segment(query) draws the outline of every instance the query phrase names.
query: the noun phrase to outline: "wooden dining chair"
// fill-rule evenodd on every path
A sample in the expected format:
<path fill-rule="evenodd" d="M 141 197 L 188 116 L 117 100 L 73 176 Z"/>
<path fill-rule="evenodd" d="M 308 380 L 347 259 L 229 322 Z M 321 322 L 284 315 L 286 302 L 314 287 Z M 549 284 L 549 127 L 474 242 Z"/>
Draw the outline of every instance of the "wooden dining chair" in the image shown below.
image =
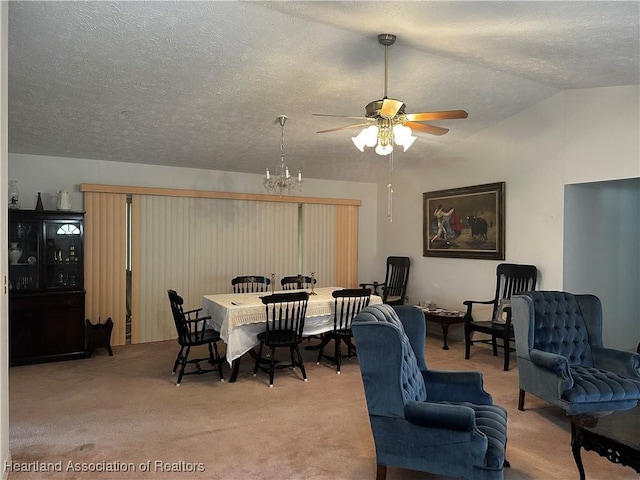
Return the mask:
<path fill-rule="evenodd" d="M 259 369 L 269 373 L 269 388 L 273 387 L 275 370 L 285 368 L 300 368 L 304 381 L 308 381 L 302 357 L 299 350 L 299 343 L 303 340 L 302 336 L 309 295 L 306 291 L 274 294 L 262 297 L 262 302 L 265 306 L 266 312 L 266 331 L 258 334 L 259 348 L 255 363 L 253 376 L 257 375 Z M 288 347 L 290 351 L 290 363 L 285 364 L 279 362 L 276 366 L 275 357 L 276 348 Z M 270 349 L 270 360 L 268 366 L 260 365 L 264 361 L 262 353 L 264 345 Z"/>
<path fill-rule="evenodd" d="M 361 283 L 360 287 L 365 288 L 372 287 L 374 295 L 382 295 L 383 303 L 391 305 L 403 305 L 405 301 L 407 289 L 410 266 L 410 257 L 389 256 L 386 261 L 386 270 L 385 281 L 382 283 L 376 281 L 372 283 Z M 381 288 L 382 292 L 377 289 Z"/>
<path fill-rule="evenodd" d="M 178 336 L 177 338 L 180 348 L 173 366 L 172 375 L 180 367 L 176 386 L 180 386 L 183 376 L 193 374 L 200 374 L 217 370 L 221 381 L 224 381 L 222 366 L 225 358 L 220 356 L 217 347 L 217 342 L 221 340 L 220 332 L 206 326 L 206 321 L 212 317 L 198 315 L 203 309 L 183 310 L 183 298 L 174 291 L 170 289 L 168 293 L 171 309 Z M 189 358 L 191 347 L 207 345 L 209 356 L 204 358 Z M 209 363 L 213 368 L 203 368 L 199 363 Z M 194 365 L 196 370 L 185 371 L 187 365 Z"/>
<path fill-rule="evenodd" d="M 238 276 L 233 278 L 231 282 L 234 294 L 236 293 L 267 292 L 271 281 L 269 278 L 262 276 Z"/>
<path fill-rule="evenodd" d="M 475 343 L 486 343 L 492 345 L 493 356 L 497 356 L 498 346 L 504 349 L 504 371 L 509 371 L 509 356 L 515 349 L 510 346 L 514 338 L 514 332 L 512 324 L 510 301 L 511 296 L 523 292 L 535 290 L 537 281 L 537 268 L 532 265 L 526 265 L 502 263 L 496 267 L 496 283 L 494 299 L 484 301 L 466 300 L 462 302 L 467 308 L 464 319 L 465 345 L 465 360 L 470 358 L 470 347 Z M 491 319 L 480 321 L 473 317 L 473 305 L 484 305 L 492 307 Z M 473 339 L 474 332 L 491 336 L 489 338 Z M 497 341 L 501 340 L 502 346 Z"/>
<path fill-rule="evenodd" d="M 295 276 L 286 276 L 281 279 L 281 285 L 283 290 L 288 290 L 305 289 L 309 288 L 317 283 L 316 279 L 309 276 L 297 275 Z"/>
<path fill-rule="evenodd" d="M 355 316 L 364 308 L 369 305 L 371 293 L 371 289 L 366 288 L 360 289 L 347 289 L 337 290 L 331 293 L 334 299 L 333 330 L 323 334 L 317 361 L 319 365 L 323 356 L 336 364 L 336 373 L 341 374 L 341 359 L 343 355 L 341 351 L 341 343 L 344 342 L 347 347 L 347 352 L 346 357 L 350 359 L 356 352 L 356 349 L 351 340 L 353 336 L 351 329 L 351 324 Z M 334 356 L 329 356 L 324 354 L 324 347 L 333 339 L 334 341 Z"/>

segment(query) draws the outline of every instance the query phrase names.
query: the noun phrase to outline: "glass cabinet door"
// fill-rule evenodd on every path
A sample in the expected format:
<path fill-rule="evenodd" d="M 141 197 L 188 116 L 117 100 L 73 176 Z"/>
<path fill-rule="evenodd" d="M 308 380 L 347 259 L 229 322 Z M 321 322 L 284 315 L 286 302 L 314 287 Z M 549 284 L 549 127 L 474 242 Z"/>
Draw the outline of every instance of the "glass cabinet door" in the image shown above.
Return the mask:
<path fill-rule="evenodd" d="M 39 254 L 38 250 L 39 242 L 39 222 L 28 221 L 26 222 L 13 222 L 9 223 L 8 248 L 9 270 L 9 288 L 15 290 L 37 290 L 40 285 L 40 266 L 38 263 Z"/>
<path fill-rule="evenodd" d="M 45 289 L 66 289 L 71 290 L 82 287 L 83 283 L 82 254 L 82 223 L 78 221 L 58 220 L 44 222 L 44 248 L 43 257 L 45 261 L 45 269 L 43 281 Z"/>

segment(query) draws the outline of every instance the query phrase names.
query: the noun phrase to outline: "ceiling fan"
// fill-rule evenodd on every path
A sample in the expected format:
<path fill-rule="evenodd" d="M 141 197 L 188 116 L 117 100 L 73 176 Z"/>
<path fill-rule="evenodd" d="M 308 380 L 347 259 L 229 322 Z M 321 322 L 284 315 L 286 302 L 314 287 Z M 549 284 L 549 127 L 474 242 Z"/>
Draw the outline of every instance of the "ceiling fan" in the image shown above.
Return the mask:
<path fill-rule="evenodd" d="M 447 128 L 421 123 L 427 121 L 457 119 L 467 118 L 468 114 L 465 110 L 457 110 L 411 113 L 405 113 L 405 104 L 400 100 L 388 98 L 387 94 L 388 86 L 388 47 L 395 43 L 396 36 L 391 34 L 378 34 L 378 42 L 384 46 L 385 60 L 384 98 L 372 101 L 365 108 L 365 116 L 355 116 L 320 114 L 312 114 L 316 116 L 337 117 L 364 120 L 356 124 L 319 131 L 316 133 L 326 133 L 345 129 L 358 128 L 364 128 L 357 136 L 351 138 L 358 149 L 364 153 L 364 147 L 376 147 L 375 151 L 380 155 L 389 155 L 393 150 L 393 143 L 403 146 L 405 152 L 413 143 L 418 138 L 412 135 L 413 131 L 437 135 L 442 135 L 448 132 Z"/>

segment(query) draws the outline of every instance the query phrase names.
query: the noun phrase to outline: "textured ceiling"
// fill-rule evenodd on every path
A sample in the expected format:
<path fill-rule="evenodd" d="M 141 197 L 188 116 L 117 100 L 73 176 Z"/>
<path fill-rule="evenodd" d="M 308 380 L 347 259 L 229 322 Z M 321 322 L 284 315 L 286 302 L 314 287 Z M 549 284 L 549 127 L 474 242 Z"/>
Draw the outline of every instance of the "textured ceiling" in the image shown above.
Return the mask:
<path fill-rule="evenodd" d="M 365 104 L 384 96 L 384 48 L 377 43 L 378 33 L 394 33 L 399 39 L 389 50 L 389 96 L 405 101 L 407 112 L 459 109 L 469 111 L 469 119 L 432 122 L 452 129 L 441 138 L 421 133 L 409 152 L 395 154 L 395 164 L 428 164 L 431 155 L 565 89 L 640 84 L 640 3 L 636 1 L 500 2 L 458 1 L 386 2 L 52 2 L 11 1 L 9 7 L 9 152 L 97 159 L 256 173 L 278 164 L 281 132 L 276 116 L 287 114 L 284 151 L 288 165 L 310 178 L 375 181 L 385 179 L 387 157 L 356 150 L 350 139 L 358 129 L 319 134 L 315 131 L 354 123 L 349 119 L 314 117 L 313 113 L 363 116 Z"/>

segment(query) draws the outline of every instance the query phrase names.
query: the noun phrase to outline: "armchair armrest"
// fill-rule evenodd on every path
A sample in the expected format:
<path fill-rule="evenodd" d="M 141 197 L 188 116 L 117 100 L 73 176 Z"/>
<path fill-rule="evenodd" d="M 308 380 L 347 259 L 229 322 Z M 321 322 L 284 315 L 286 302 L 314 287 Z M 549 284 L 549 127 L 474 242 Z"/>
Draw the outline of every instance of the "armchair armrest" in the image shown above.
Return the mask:
<path fill-rule="evenodd" d="M 185 320 L 188 329 L 191 334 L 195 334 L 199 337 L 203 336 L 207 329 L 206 320 L 210 320 L 212 316 L 207 316 L 198 318 L 191 319 L 189 318 Z"/>
<path fill-rule="evenodd" d="M 568 375 L 569 373 L 569 368 L 568 359 L 564 356 L 535 349 L 531 349 L 529 353 L 532 362 L 537 365 L 555 371 L 560 374 L 564 372 Z"/>
<path fill-rule="evenodd" d="M 492 300 L 481 301 L 473 300 L 467 300 L 463 301 L 463 305 L 467 306 L 467 310 L 465 315 L 465 319 L 473 320 L 472 319 L 472 308 L 474 304 L 485 305 L 489 305 L 494 303 L 494 299 L 490 299 Z"/>
<path fill-rule="evenodd" d="M 466 406 L 437 403 L 409 401 L 404 408 L 405 418 L 410 422 L 417 425 L 428 427 L 447 428 L 464 431 L 472 431 L 476 429 L 475 414 L 472 408 Z"/>
<path fill-rule="evenodd" d="M 592 346 L 592 351 L 595 367 L 601 369 L 611 371 L 623 376 L 636 379 L 640 379 L 640 354 L 603 347 Z"/>
<path fill-rule="evenodd" d="M 422 372 L 426 384 L 428 384 L 428 397 L 430 401 L 467 402 L 477 404 L 489 405 L 493 404 L 492 396 L 483 389 L 483 377 L 481 372 L 475 371 L 462 372 L 458 371 L 440 371 L 428 370 Z"/>
<path fill-rule="evenodd" d="M 560 390 L 563 391 L 572 387 L 574 383 L 570 370 L 568 359 L 564 356 L 543 351 L 536 349 L 529 350 L 530 360 L 536 365 L 554 372 L 562 383 Z"/>
<path fill-rule="evenodd" d="M 192 319 L 197 319 L 199 315 L 199 311 L 200 312 L 204 309 L 200 308 L 196 308 L 198 309 L 186 310 L 188 311 L 183 311 L 183 314 L 187 316 L 191 321 L 192 317 L 192 313 L 193 315 L 195 312 L 195 317 Z"/>

